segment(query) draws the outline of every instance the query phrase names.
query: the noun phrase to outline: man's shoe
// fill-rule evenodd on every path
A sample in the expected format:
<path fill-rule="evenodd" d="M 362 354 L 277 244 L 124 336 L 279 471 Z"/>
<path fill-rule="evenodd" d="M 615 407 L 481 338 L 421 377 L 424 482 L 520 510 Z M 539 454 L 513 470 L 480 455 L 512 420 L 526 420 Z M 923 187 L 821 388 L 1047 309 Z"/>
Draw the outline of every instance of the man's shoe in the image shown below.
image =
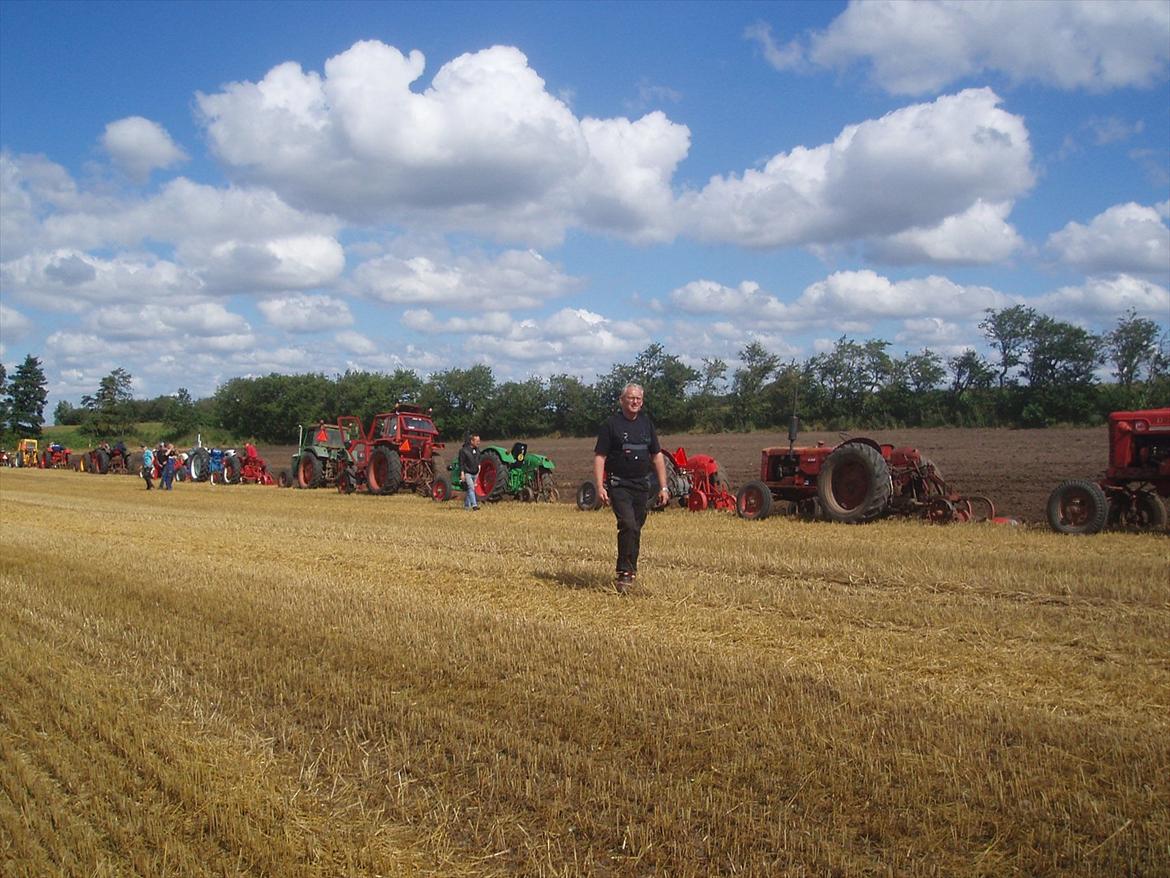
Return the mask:
<path fill-rule="evenodd" d="M 615 578 L 615 587 L 618 592 L 622 594 L 626 593 L 628 589 L 633 583 L 635 579 L 635 575 L 627 571 L 618 571 Z"/>

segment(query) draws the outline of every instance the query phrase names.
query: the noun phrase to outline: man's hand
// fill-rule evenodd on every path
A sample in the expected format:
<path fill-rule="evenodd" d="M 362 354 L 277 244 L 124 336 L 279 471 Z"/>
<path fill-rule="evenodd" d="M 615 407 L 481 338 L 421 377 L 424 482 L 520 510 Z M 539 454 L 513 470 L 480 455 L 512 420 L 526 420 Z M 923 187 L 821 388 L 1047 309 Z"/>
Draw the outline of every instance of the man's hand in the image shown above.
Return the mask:
<path fill-rule="evenodd" d="M 597 496 L 602 506 L 609 506 L 609 496 L 603 481 L 597 484 Z"/>

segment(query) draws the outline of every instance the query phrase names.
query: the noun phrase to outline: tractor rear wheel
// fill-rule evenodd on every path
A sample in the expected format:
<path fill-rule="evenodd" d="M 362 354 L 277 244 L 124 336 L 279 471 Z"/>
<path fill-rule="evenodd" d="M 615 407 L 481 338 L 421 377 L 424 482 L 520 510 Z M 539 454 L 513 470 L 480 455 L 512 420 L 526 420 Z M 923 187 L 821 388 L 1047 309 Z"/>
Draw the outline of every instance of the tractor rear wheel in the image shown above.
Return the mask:
<path fill-rule="evenodd" d="M 240 482 L 241 466 L 241 462 L 236 456 L 225 456 L 223 463 L 222 477 L 225 484 L 236 484 Z"/>
<path fill-rule="evenodd" d="M 297 469 L 297 485 L 302 488 L 315 488 L 320 487 L 322 480 L 322 465 L 320 460 L 313 454 L 306 452 L 301 456 Z"/>
<path fill-rule="evenodd" d="M 95 471 L 101 474 L 107 474 L 110 466 L 110 454 L 102 449 L 97 449 L 94 454 Z"/>
<path fill-rule="evenodd" d="M 591 480 L 585 480 L 578 488 L 576 494 L 576 504 L 578 508 L 583 511 L 595 511 L 601 506 L 596 483 Z"/>
<path fill-rule="evenodd" d="M 452 495 L 452 485 L 449 476 L 444 473 L 440 473 L 436 477 L 432 485 L 431 492 L 432 499 L 444 502 L 450 499 Z"/>
<path fill-rule="evenodd" d="M 758 480 L 754 480 L 745 484 L 739 491 L 736 498 L 736 512 L 739 517 L 749 520 L 761 520 L 768 517 L 771 513 L 773 505 L 773 497 L 771 491 L 766 484 Z"/>
<path fill-rule="evenodd" d="M 1063 534 L 1094 534 L 1100 532 L 1105 525 L 1108 511 L 1108 503 L 1103 490 L 1097 483 L 1083 480 L 1068 480 L 1059 485 L 1050 495 L 1047 505 L 1047 519 L 1052 529 Z"/>
<path fill-rule="evenodd" d="M 190 455 L 188 461 L 188 465 L 192 481 L 199 482 L 207 481 L 210 474 L 210 452 L 205 448 L 200 447 L 193 450 Z"/>
<path fill-rule="evenodd" d="M 825 515 L 829 520 L 842 523 L 864 523 L 881 516 L 888 508 L 892 492 L 892 484 L 888 466 L 880 451 L 872 446 L 861 442 L 853 442 L 837 447 L 825 460 L 818 477 L 818 497 Z"/>
<path fill-rule="evenodd" d="M 367 480 L 370 493 L 385 495 L 395 493 L 402 484 L 402 464 L 401 459 L 396 451 L 386 446 L 376 446 L 371 454 L 367 469 Z"/>
<path fill-rule="evenodd" d="M 478 497 L 489 502 L 497 502 L 504 497 L 507 491 L 509 468 L 495 451 L 489 450 L 483 453 L 475 482 L 475 487 Z"/>

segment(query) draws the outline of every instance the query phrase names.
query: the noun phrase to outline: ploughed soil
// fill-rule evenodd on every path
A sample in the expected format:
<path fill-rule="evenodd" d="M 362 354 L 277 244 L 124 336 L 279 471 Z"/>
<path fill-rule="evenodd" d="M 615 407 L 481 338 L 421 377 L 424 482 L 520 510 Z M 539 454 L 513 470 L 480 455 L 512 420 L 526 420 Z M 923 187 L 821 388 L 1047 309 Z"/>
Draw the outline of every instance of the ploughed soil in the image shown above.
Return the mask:
<path fill-rule="evenodd" d="M 1047 495 L 1063 480 L 1073 478 L 1097 479 L 1104 473 L 1108 456 L 1107 427 L 1063 428 L 1024 430 L 968 428 L 946 428 L 802 433 L 795 444 L 807 447 L 821 441 L 833 447 L 845 438 L 867 436 L 878 442 L 915 448 L 935 463 L 951 487 L 962 495 L 984 495 L 995 504 L 997 514 L 1012 517 L 1027 523 L 1044 523 Z M 663 450 L 685 449 L 688 454 L 705 454 L 715 458 L 735 489 L 759 475 L 762 448 L 788 445 L 786 433 L 763 431 L 750 433 L 662 435 Z M 556 481 L 562 502 L 574 502 L 577 485 L 592 476 L 593 438 L 544 438 L 527 440 L 530 451 L 549 456 L 556 465 Z M 274 474 L 285 468 L 295 448 L 286 446 L 260 448 Z M 448 464 L 457 452 L 457 445 L 449 444 L 443 454 Z M 484 440 L 483 447 L 496 444 L 510 448 L 513 440 Z"/>

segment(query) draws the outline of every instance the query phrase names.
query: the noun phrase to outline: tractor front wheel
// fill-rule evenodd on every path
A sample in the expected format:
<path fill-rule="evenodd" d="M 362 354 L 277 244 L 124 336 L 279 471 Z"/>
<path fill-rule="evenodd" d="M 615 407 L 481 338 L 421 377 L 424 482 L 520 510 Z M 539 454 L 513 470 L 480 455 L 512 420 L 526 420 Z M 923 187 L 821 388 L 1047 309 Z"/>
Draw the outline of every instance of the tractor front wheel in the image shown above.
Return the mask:
<path fill-rule="evenodd" d="M 1132 528 L 1143 530 L 1159 530 L 1165 527 L 1167 522 L 1167 510 L 1161 499 L 1151 490 L 1117 492 L 1111 495 L 1109 501 L 1108 525 L 1111 527 Z"/>
<path fill-rule="evenodd" d="M 773 505 L 773 497 L 771 491 L 766 484 L 758 480 L 754 480 L 745 484 L 738 493 L 736 499 L 736 512 L 739 517 L 749 520 L 761 520 L 767 518 L 771 513 Z"/>
<path fill-rule="evenodd" d="M 440 473 L 435 479 L 432 485 L 431 492 L 432 499 L 439 501 L 444 502 L 450 499 L 452 495 L 452 484 L 448 475 Z"/>
<path fill-rule="evenodd" d="M 825 460 L 818 477 L 818 497 L 826 517 L 833 521 L 843 523 L 864 523 L 881 516 L 888 508 L 892 492 L 892 484 L 888 466 L 880 451 L 869 444 L 852 442 L 838 447 Z"/>
<path fill-rule="evenodd" d="M 239 483 L 241 475 L 241 462 L 236 456 L 225 456 L 223 463 L 222 477 L 225 484 L 233 485 Z"/>
<path fill-rule="evenodd" d="M 593 511 L 598 509 L 601 505 L 596 484 L 593 480 L 585 480 L 578 488 L 576 494 L 576 504 L 578 508 L 583 511 Z"/>
<path fill-rule="evenodd" d="M 402 463 L 401 459 L 396 451 L 386 446 L 378 446 L 371 453 L 367 469 L 367 481 L 370 493 L 383 495 L 396 493 L 402 482 Z"/>
<path fill-rule="evenodd" d="M 1060 533 L 1077 535 L 1098 533 L 1105 527 L 1108 510 L 1108 503 L 1103 490 L 1097 483 L 1083 480 L 1068 480 L 1059 485 L 1050 495 L 1047 505 L 1047 519 L 1052 529 Z"/>

